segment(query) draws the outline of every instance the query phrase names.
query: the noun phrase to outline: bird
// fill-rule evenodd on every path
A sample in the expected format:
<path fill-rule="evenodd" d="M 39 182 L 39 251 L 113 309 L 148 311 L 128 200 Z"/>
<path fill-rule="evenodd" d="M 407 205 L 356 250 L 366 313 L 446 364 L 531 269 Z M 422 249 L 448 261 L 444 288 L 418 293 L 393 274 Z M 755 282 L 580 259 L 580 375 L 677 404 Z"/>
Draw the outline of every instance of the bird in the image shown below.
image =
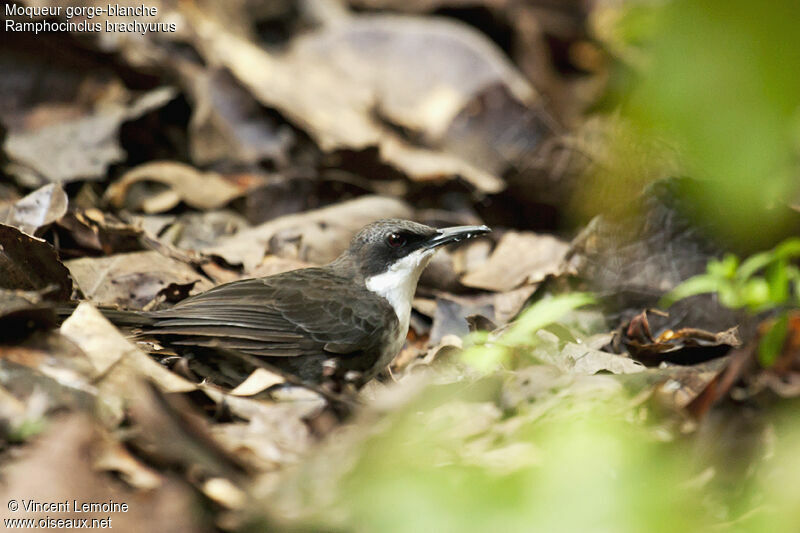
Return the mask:
<path fill-rule="evenodd" d="M 105 316 L 119 325 L 136 327 L 136 337 L 154 339 L 161 344 L 176 348 L 234 352 L 265 361 L 270 366 L 305 383 L 340 391 L 360 388 L 388 366 L 403 347 L 409 327 L 412 302 L 420 276 L 436 251 L 442 246 L 485 234 L 491 231 L 486 225 L 453 226 L 439 229 L 409 220 L 384 219 L 369 224 L 357 232 L 344 252 L 328 265 L 298 269 L 264 277 L 233 281 L 189 297 L 170 308 L 150 311 L 107 311 Z"/>

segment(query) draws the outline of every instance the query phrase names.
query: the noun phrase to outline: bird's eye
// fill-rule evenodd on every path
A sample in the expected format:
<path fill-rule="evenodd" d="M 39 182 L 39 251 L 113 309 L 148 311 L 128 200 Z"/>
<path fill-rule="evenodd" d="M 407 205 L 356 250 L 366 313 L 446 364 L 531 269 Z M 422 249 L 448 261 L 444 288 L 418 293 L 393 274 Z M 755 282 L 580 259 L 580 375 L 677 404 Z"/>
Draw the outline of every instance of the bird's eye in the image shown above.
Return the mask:
<path fill-rule="evenodd" d="M 386 241 L 389 246 L 393 248 L 399 248 L 405 245 L 407 241 L 406 237 L 400 234 L 396 233 L 392 233 L 387 236 Z"/>

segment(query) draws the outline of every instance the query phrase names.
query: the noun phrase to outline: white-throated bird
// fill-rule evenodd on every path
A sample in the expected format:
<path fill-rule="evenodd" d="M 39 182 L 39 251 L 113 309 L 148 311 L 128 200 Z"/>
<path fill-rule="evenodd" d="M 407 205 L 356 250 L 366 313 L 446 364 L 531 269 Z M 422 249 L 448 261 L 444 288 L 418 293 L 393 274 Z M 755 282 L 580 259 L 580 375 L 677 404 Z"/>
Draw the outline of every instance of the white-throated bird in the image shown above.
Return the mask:
<path fill-rule="evenodd" d="M 490 232 L 487 226 L 462 226 L 439 229 L 406 220 L 388 219 L 369 224 L 356 234 L 346 251 L 328 265 L 285 272 L 276 275 L 227 283 L 181 301 L 171 308 L 157 311 L 113 311 L 106 314 L 113 321 L 122 325 L 140 327 L 139 335 L 154 338 L 167 345 L 233 350 L 264 359 L 269 365 L 308 383 L 361 386 L 388 366 L 401 349 L 408 331 L 412 300 L 420 276 L 438 247 Z"/>

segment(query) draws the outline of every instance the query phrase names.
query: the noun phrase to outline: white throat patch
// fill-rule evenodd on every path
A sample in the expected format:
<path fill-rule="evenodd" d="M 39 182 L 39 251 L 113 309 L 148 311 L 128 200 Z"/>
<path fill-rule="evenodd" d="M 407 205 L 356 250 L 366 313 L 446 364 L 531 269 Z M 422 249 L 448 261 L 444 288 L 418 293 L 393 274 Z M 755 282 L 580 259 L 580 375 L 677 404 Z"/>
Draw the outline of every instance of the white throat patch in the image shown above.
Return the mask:
<path fill-rule="evenodd" d="M 367 289 L 385 298 L 392 306 L 400 323 L 400 331 L 404 339 L 408 328 L 412 301 L 420 275 L 431 259 L 435 249 L 421 249 L 415 251 L 395 263 L 385 272 L 367 278 L 365 284 Z"/>

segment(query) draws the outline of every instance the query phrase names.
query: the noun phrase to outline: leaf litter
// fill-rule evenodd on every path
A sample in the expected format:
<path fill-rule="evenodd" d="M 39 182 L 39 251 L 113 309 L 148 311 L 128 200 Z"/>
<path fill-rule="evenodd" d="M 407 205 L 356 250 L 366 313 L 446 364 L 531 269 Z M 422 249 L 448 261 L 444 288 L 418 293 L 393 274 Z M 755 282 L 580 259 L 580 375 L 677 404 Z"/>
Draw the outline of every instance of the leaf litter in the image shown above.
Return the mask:
<path fill-rule="evenodd" d="M 581 179 L 562 134 L 576 146 L 584 142 L 574 123 L 593 96 L 549 63 L 568 61 L 596 67 L 579 10 L 483 1 L 476 11 L 441 1 L 404 6 L 362 1 L 354 12 L 338 2 L 319 2 L 259 14 L 287 33 L 275 42 L 264 41 L 273 28 L 241 6 L 201 9 L 192 3 L 159 4 L 159 16 L 181 20 L 180 34 L 69 42 L 59 33 L 47 38 L 91 55 L 89 66 L 62 77 L 57 94 L 4 102 L 0 111 L 3 139 L 0 220 L 0 404 L 4 489 L 9 498 L 27 491 L 56 500 L 70 498 L 128 501 L 136 510 L 117 526 L 124 529 L 235 530 L 251 525 L 357 530 L 375 522 L 375 497 L 393 481 L 407 484 L 413 497 L 386 498 L 402 508 L 422 509 L 453 488 L 443 472 L 450 471 L 483 487 L 511 478 L 569 477 L 554 464 L 553 450 L 571 450 L 560 462 L 582 461 L 579 448 L 549 429 L 555 420 L 569 437 L 576 420 L 603 420 L 622 436 L 632 430 L 645 442 L 703 438 L 705 423 L 753 399 L 772 405 L 798 396 L 797 317 L 791 316 L 773 368 L 758 366 L 758 341 L 766 335 L 761 316 L 746 324 L 708 299 L 660 313 L 641 312 L 717 254 L 716 244 L 674 205 L 683 180 L 662 180 L 640 193 L 641 210 L 597 218 L 570 240 L 555 221 L 570 210 L 564 191 Z M 441 223 L 491 223 L 494 234 L 441 253 L 421 281 L 407 344 L 386 375 L 368 385 L 347 409 L 264 368 L 248 371 L 238 383 L 193 374 L 184 355 L 136 342 L 106 319 L 97 308 L 149 309 L 166 306 L 220 283 L 329 262 L 341 252 L 358 229 L 379 218 L 410 218 Z M 630 451 L 607 447 L 607 432 L 594 428 L 598 450 L 583 466 L 609 461 L 627 479 L 637 479 L 620 459 Z M 21 42 L 15 42 L 0 58 L 26 84 L 37 77 Z M 515 51 L 486 25 L 504 19 L 524 46 Z M 586 287 L 599 294 L 599 306 L 576 309 L 589 302 L 559 298 Z M 603 76 L 590 69 L 578 76 L 590 86 Z M 472 502 L 476 508 L 497 503 L 489 492 Z M 567 61 L 550 48 L 561 39 L 569 49 Z M 71 306 L 65 321 L 63 302 L 75 296 L 90 301 Z M 93 54 L 109 52 L 101 77 Z M 416 14 L 371 11 L 375 7 Z M 49 99 L 71 93 L 66 103 Z"/>

